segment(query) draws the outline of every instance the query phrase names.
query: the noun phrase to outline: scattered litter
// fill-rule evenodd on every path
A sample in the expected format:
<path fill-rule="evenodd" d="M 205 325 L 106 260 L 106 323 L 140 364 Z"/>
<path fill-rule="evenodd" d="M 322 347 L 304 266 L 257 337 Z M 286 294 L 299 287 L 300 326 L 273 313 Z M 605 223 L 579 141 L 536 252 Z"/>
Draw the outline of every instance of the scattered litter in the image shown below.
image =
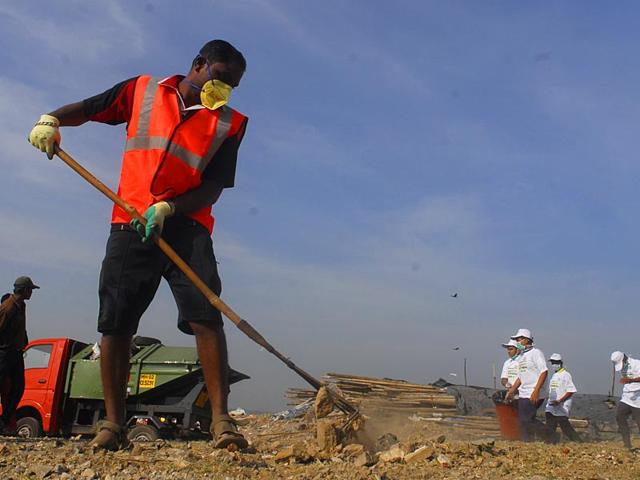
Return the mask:
<path fill-rule="evenodd" d="M 272 415 L 271 417 L 271 421 L 288 420 L 300 417 L 304 415 L 312 406 L 315 400 L 312 398 L 301 403 L 292 408 L 278 412 Z"/>
<path fill-rule="evenodd" d="M 92 348 L 92 352 L 89 358 L 91 359 L 89 360 L 95 360 L 99 358 L 100 358 L 101 352 L 100 346 L 97 342 L 93 344 Z"/>

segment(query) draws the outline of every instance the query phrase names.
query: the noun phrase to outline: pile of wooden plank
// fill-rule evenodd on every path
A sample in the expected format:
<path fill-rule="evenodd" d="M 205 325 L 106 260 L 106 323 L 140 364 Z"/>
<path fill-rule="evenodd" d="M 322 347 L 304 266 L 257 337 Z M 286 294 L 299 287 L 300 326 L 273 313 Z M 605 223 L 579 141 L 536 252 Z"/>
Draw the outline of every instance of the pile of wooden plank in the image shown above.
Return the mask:
<path fill-rule="evenodd" d="M 457 414 L 456 405 L 456 399 L 453 395 L 447 394 L 446 390 L 430 385 L 412 383 L 402 380 L 369 377 L 335 373 L 328 373 L 323 378 L 324 382 L 338 388 L 347 399 L 366 411 L 378 409 L 391 412 L 405 412 L 425 416 L 437 414 L 439 416 L 452 416 Z M 292 388 L 285 393 L 290 404 L 298 404 L 315 396 L 315 392 L 311 390 Z"/>
<path fill-rule="evenodd" d="M 468 433 L 491 434 L 499 436 L 500 432 L 500 428 L 497 418 L 490 416 L 462 416 L 440 417 L 436 416 L 426 417 L 414 416 L 408 418 L 414 421 L 422 421 L 451 427 L 455 429 L 461 429 Z M 570 419 L 570 423 L 577 432 L 586 432 L 589 426 L 588 420 L 580 419 Z"/>
<path fill-rule="evenodd" d="M 409 421 L 431 423 L 449 427 L 455 430 L 464 431 L 466 434 L 500 436 L 500 426 L 493 412 L 485 416 L 460 415 L 456 407 L 456 397 L 447 393 L 446 389 L 430 385 L 412 383 L 403 380 L 369 377 L 337 373 L 329 373 L 323 376 L 323 381 L 332 388 L 337 388 L 346 399 L 358 406 L 366 414 L 378 413 L 397 414 L 406 414 Z M 290 405 L 297 405 L 315 397 L 316 391 L 307 389 L 289 388 L 286 394 Z M 571 418 L 570 422 L 578 432 L 587 432 L 591 423 L 587 420 Z M 606 428 L 600 431 L 607 432 Z"/>

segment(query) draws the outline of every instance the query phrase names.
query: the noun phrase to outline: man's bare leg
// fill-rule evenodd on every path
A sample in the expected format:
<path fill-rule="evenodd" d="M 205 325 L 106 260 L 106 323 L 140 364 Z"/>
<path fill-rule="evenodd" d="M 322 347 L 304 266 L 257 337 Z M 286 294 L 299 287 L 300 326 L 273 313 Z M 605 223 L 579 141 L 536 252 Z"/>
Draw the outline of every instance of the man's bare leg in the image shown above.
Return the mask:
<path fill-rule="evenodd" d="M 205 381 L 211 405 L 213 418 L 228 414 L 228 362 L 226 338 L 222 325 L 217 326 L 213 326 L 194 323 L 190 323 L 196 338 L 197 349 L 200 361 L 202 365 Z"/>
<path fill-rule="evenodd" d="M 126 403 L 126 393 L 127 383 L 130 367 L 129 362 L 132 336 L 128 334 L 119 334 L 117 335 L 103 335 L 101 342 L 100 363 L 101 376 L 105 402 L 106 420 L 118 426 L 123 426 L 125 421 Z M 98 432 L 93 442 L 96 446 L 109 449 L 121 448 L 123 441 L 117 441 L 118 434 L 107 429 Z"/>
<path fill-rule="evenodd" d="M 131 342 L 132 336 L 128 334 L 122 334 L 120 335 L 103 335 L 101 342 L 100 362 L 102 383 L 104 392 L 106 415 L 106 419 L 120 425 L 124 423 L 127 382 L 130 368 L 129 362 L 130 358 Z"/>
<path fill-rule="evenodd" d="M 247 442 L 241 434 L 237 432 L 235 424 L 228 415 L 228 396 L 229 392 L 228 375 L 228 363 L 226 339 L 222 325 L 214 326 L 190 323 L 196 338 L 196 342 L 198 353 L 203 370 L 205 381 L 211 404 L 213 422 L 211 430 L 214 437 L 215 447 L 224 448 L 234 445 L 238 448 L 243 448 L 247 447 Z"/>

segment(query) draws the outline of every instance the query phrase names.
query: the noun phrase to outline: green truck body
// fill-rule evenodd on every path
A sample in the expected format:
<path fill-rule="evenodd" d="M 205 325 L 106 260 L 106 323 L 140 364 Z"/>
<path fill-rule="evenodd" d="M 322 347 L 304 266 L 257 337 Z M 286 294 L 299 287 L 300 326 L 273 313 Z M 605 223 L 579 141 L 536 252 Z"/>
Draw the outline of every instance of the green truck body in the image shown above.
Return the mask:
<path fill-rule="evenodd" d="M 196 349 L 187 347 L 171 347 L 160 344 L 153 344 L 142 348 L 133 354 L 130 360 L 130 374 L 127 389 L 128 397 L 136 396 L 174 381 L 201 369 Z M 102 384 L 100 380 L 100 365 L 98 360 L 90 358 L 93 352 L 92 346 L 90 345 L 71 358 L 66 381 L 66 390 L 70 398 L 83 399 L 103 399 Z"/>
<path fill-rule="evenodd" d="M 99 357 L 93 345 L 66 338 L 32 340 L 25 350 L 25 391 L 17 411 L 17 432 L 24 437 L 35 437 L 43 434 L 54 435 L 92 434 L 97 422 L 105 416 Z M 195 348 L 166 346 L 154 339 L 140 337 L 132 345 L 126 404 L 130 438 L 140 440 L 153 440 L 160 437 L 170 438 L 209 435 L 211 408 L 203 377 L 202 368 Z M 229 368 L 229 384 L 249 377 Z"/>

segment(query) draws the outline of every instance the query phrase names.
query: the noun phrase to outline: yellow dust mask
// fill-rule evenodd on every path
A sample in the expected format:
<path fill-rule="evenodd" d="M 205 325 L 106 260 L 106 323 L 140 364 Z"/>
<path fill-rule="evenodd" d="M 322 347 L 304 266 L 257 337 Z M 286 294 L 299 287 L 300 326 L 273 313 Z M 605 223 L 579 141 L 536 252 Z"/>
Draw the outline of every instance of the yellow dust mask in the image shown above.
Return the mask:
<path fill-rule="evenodd" d="M 228 103 L 232 92 L 232 87 L 225 83 L 217 79 L 213 79 L 206 82 L 201 88 L 200 97 L 202 105 L 211 110 L 215 110 Z"/>

